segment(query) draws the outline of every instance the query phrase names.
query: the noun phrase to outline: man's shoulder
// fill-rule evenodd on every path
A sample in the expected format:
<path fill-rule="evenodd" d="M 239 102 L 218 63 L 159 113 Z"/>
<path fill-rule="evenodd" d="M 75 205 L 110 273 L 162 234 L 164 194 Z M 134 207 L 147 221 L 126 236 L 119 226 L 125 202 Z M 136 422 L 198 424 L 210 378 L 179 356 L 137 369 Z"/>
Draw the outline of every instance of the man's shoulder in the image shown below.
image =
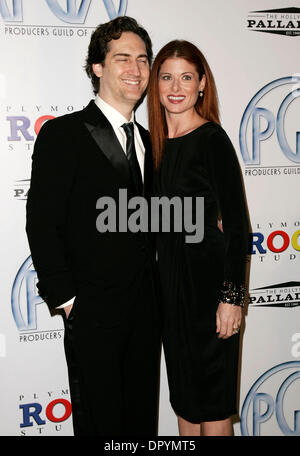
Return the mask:
<path fill-rule="evenodd" d="M 46 133 L 54 133 L 65 132 L 71 130 L 73 133 L 77 131 L 78 128 L 80 132 L 81 125 L 82 126 L 87 115 L 94 113 L 94 102 L 92 99 L 83 109 L 69 113 L 47 120 L 42 127 L 41 132 Z"/>
<path fill-rule="evenodd" d="M 70 128 L 74 129 L 76 124 L 82 122 L 82 114 L 86 108 L 81 109 L 83 110 L 74 111 L 76 112 L 69 113 L 49 119 L 43 126 L 43 129 L 48 131 L 59 130 L 63 129 Z"/>

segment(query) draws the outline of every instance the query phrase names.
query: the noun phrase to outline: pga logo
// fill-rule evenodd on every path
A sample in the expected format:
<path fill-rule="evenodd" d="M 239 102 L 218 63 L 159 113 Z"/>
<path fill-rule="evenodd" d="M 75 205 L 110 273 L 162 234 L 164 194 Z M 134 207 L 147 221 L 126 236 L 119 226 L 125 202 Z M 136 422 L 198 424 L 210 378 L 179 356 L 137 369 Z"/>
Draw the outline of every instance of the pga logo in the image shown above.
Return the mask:
<path fill-rule="evenodd" d="M 277 141 L 269 148 L 278 149 L 276 142 L 279 147 L 280 151 L 290 162 L 300 164 L 300 131 L 296 131 L 292 124 L 293 119 L 299 119 L 300 113 L 299 105 L 300 87 L 300 73 L 295 75 L 278 79 L 269 83 L 257 92 L 251 100 L 246 108 L 241 121 L 239 135 L 240 149 L 245 165 L 262 165 L 262 151 L 264 144 L 268 139 Z M 264 150 L 265 163 L 267 159 L 268 150 Z M 274 155 L 272 151 L 272 164 L 274 164 Z M 300 130 L 299 121 L 297 126 Z"/>
<path fill-rule="evenodd" d="M 276 435 L 295 436 L 300 436 L 300 361 L 292 361 L 280 364 L 270 369 L 257 379 L 250 389 L 243 404 L 241 414 L 241 435 L 248 436 L 273 435 L 275 428 Z"/>
<path fill-rule="evenodd" d="M 59 0 L 44 0 L 53 14 L 63 22 L 73 24 L 81 24 L 85 23 L 86 17 L 92 0 L 66 0 L 65 2 L 66 8 L 62 8 Z M 7 0 L 0 0 L 0 14 L 5 22 L 14 23 L 23 23 L 23 0 L 12 0 L 12 8 L 10 9 L 7 3 Z M 118 10 L 116 10 L 113 0 L 103 0 L 104 5 L 110 19 L 112 19 L 126 14 L 128 0 L 120 0 Z"/>
<path fill-rule="evenodd" d="M 37 317 L 36 306 L 44 302 L 37 292 L 36 284 L 37 282 L 37 274 L 33 267 L 31 256 L 24 261 L 17 274 L 12 287 L 11 299 L 12 313 L 17 327 L 19 331 L 37 330 Z"/>

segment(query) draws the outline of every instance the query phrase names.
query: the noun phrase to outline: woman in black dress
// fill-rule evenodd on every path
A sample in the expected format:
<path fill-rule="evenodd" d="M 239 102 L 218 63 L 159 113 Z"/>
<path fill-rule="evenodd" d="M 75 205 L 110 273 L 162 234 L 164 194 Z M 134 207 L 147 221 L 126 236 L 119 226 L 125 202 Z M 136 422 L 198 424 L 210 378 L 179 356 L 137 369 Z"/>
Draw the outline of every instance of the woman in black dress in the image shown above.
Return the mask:
<path fill-rule="evenodd" d="M 245 275 L 248 239 L 248 222 L 239 165 L 232 143 L 220 125 L 216 89 L 211 71 L 202 53 L 190 42 L 176 40 L 169 43 L 161 49 L 154 62 L 148 92 L 149 125 L 156 171 L 155 196 L 180 197 L 184 205 L 184 197 L 204 197 L 204 239 L 197 243 L 186 243 L 186 232 L 161 232 L 158 236 L 158 259 L 163 300 L 164 321 L 163 340 L 170 394 L 170 402 L 178 418 L 180 435 L 233 435 L 231 416 L 237 412 L 236 402 L 239 332 L 245 295 Z"/>

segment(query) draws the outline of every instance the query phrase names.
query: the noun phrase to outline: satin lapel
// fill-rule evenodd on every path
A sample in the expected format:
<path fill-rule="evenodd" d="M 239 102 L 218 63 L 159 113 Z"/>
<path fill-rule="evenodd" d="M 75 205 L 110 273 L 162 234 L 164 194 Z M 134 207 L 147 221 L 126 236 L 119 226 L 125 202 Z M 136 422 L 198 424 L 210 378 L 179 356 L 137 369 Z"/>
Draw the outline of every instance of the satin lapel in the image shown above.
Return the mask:
<path fill-rule="evenodd" d="M 103 154 L 105 155 L 117 171 L 125 177 L 126 181 L 130 180 L 130 171 L 128 161 L 124 152 L 118 140 L 110 123 L 93 101 L 91 101 L 87 107 L 83 110 L 84 118 L 84 123 L 91 135 Z"/>
<path fill-rule="evenodd" d="M 152 149 L 150 139 L 150 135 L 145 129 L 141 128 L 139 124 L 137 124 L 139 129 L 140 135 L 142 139 L 145 148 L 144 171 L 144 196 L 147 198 L 151 196 L 152 188 L 153 168 Z"/>

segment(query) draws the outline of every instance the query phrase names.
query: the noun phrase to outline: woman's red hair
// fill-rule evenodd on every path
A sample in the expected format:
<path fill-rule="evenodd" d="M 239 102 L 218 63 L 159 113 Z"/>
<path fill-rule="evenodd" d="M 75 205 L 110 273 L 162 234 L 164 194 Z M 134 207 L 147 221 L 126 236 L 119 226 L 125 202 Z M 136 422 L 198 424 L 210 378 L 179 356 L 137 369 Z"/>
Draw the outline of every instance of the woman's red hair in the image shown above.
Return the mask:
<path fill-rule="evenodd" d="M 199 115 L 209 121 L 213 121 L 220 124 L 218 102 L 217 92 L 214 78 L 205 57 L 199 49 L 193 44 L 187 41 L 181 40 L 175 40 L 168 43 L 160 50 L 155 59 L 153 64 L 148 87 L 148 121 L 153 150 L 154 168 L 158 169 L 162 158 L 164 143 L 168 133 L 167 124 L 164 109 L 160 102 L 158 83 L 158 78 L 161 66 L 166 59 L 175 57 L 182 58 L 195 65 L 200 80 L 205 73 L 206 79 L 204 96 L 198 98 L 195 108 Z"/>

